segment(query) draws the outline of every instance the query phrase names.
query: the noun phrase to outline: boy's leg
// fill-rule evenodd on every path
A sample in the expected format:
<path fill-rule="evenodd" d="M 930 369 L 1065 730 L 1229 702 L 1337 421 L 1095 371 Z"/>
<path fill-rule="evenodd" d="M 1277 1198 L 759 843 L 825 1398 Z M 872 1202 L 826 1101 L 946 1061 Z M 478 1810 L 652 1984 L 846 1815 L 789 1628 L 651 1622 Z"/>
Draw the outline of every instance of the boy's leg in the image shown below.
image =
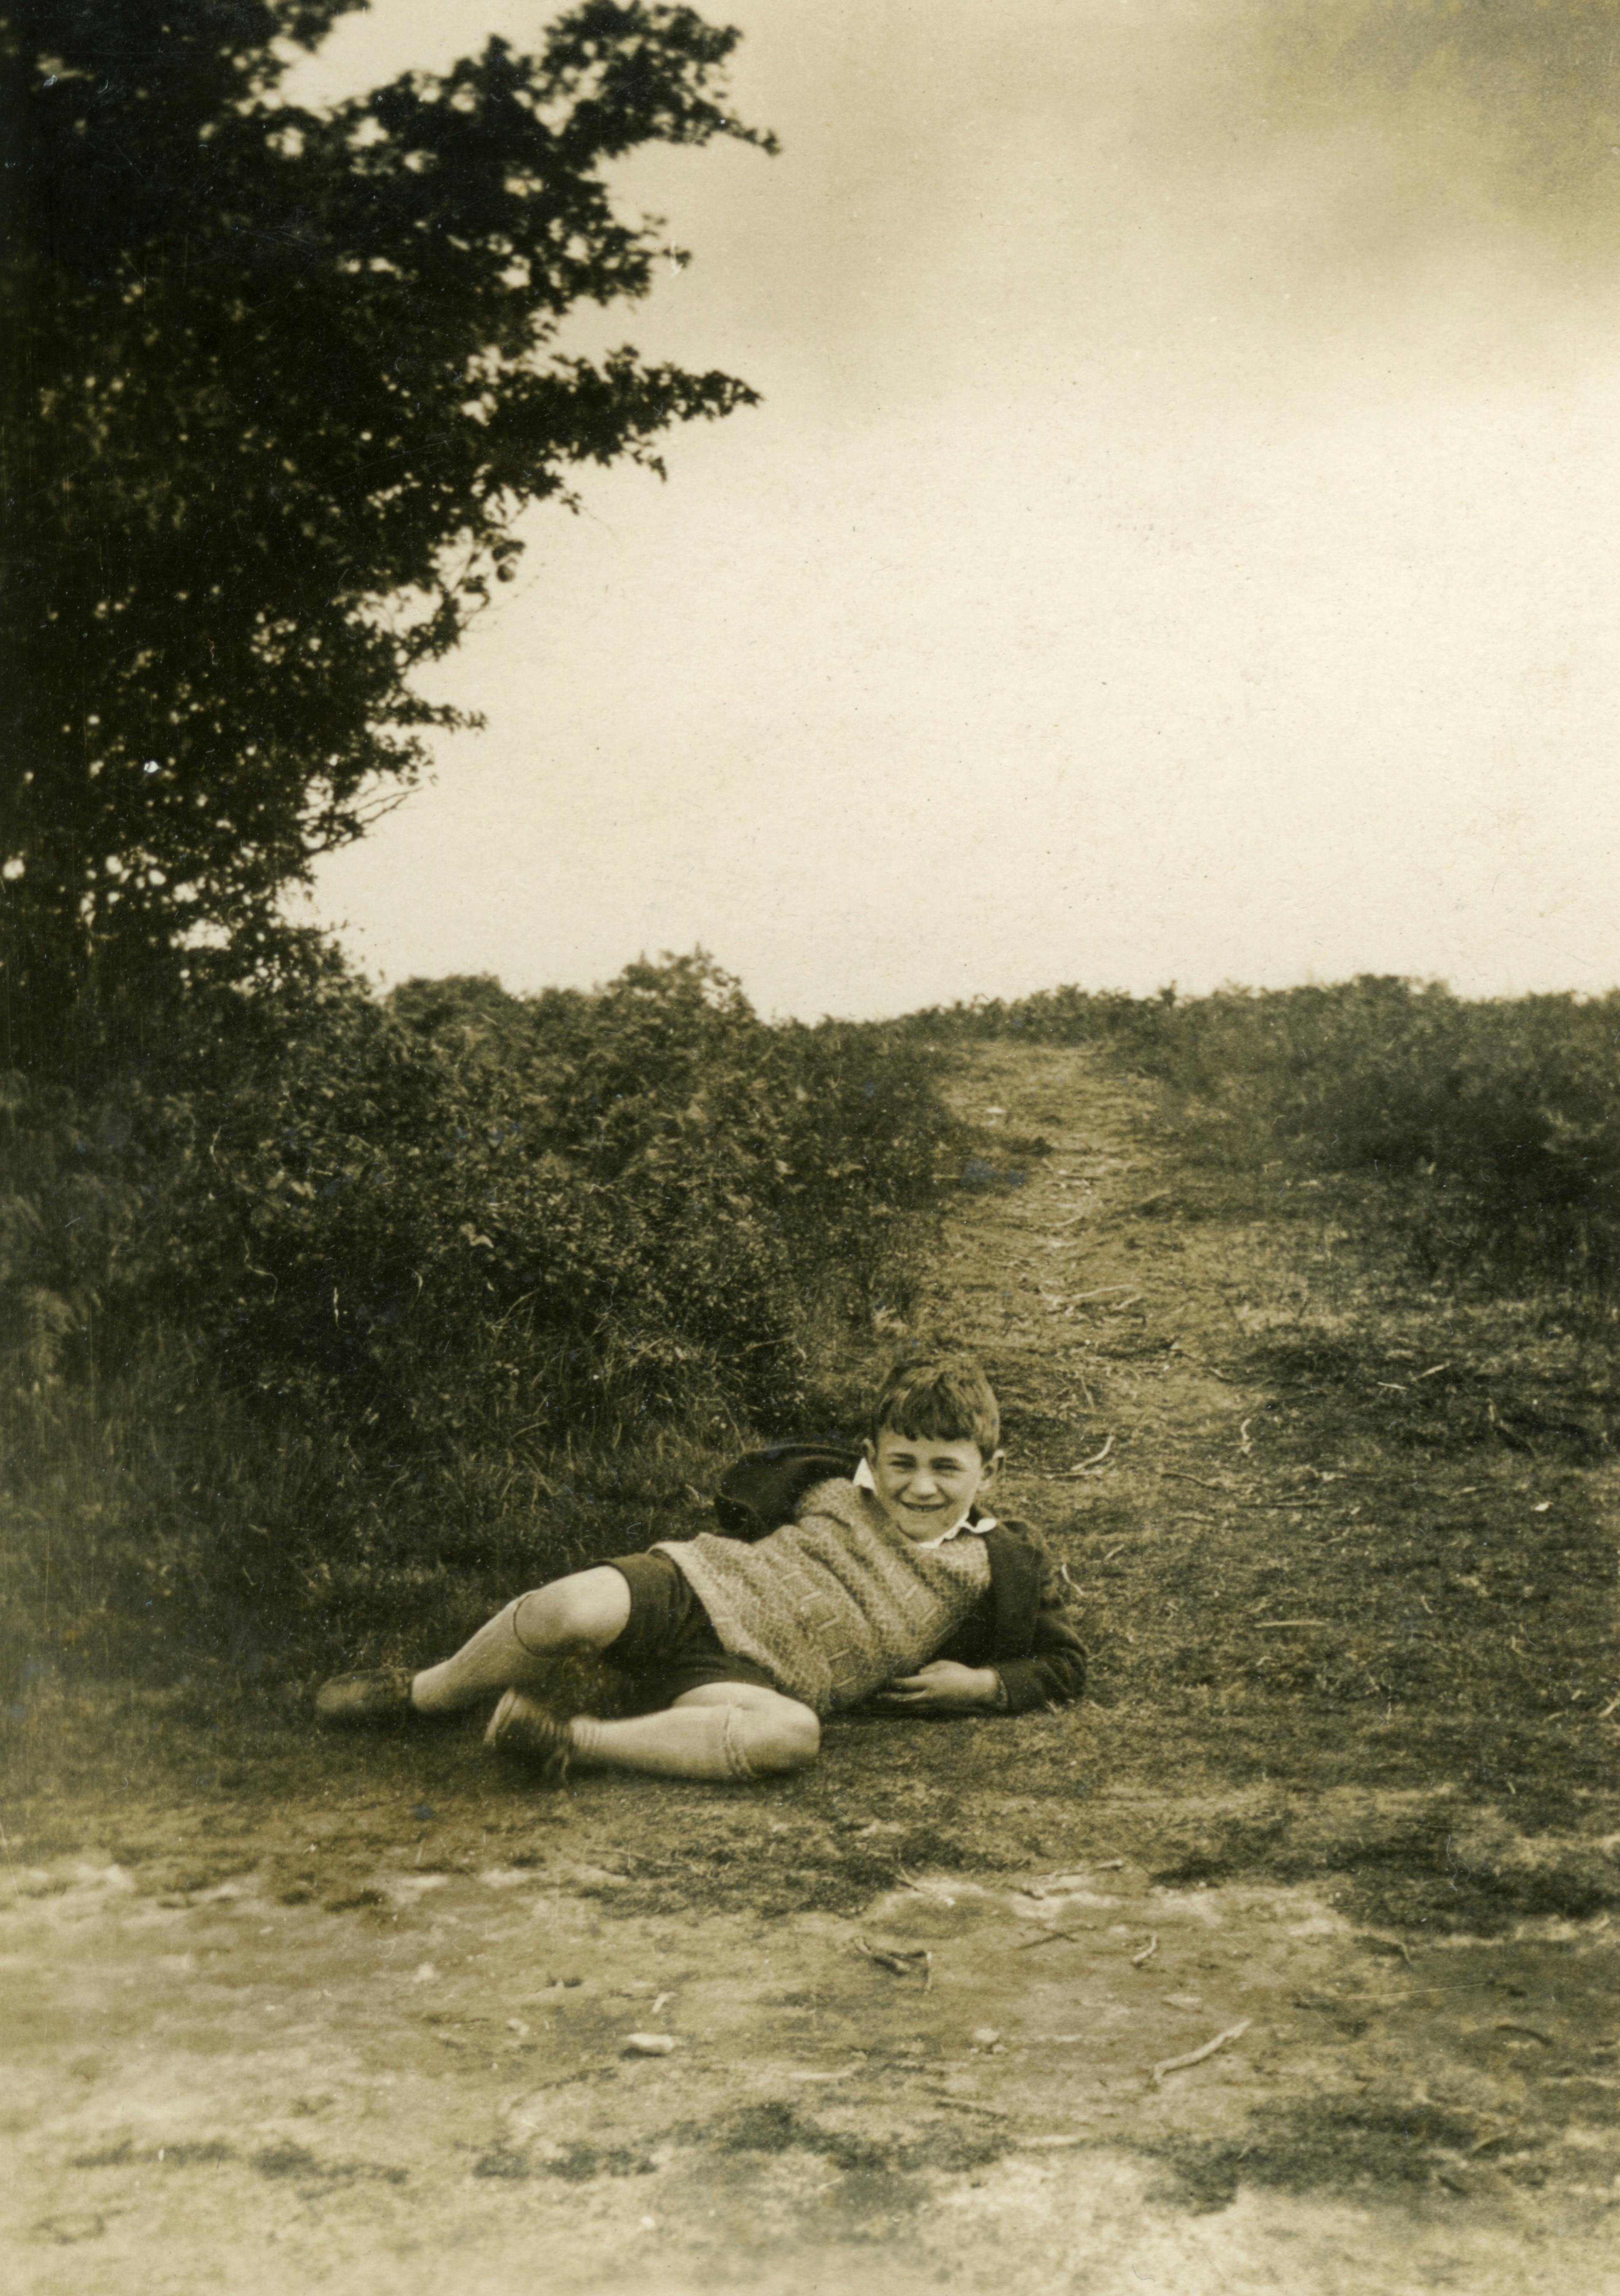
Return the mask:
<path fill-rule="evenodd" d="M 547 1735 L 565 1734 L 567 1757 L 578 1767 L 716 1780 L 742 1780 L 800 1769 L 813 1762 L 819 1749 L 819 1726 L 812 1709 L 772 1689 L 749 1683 L 715 1682 L 685 1692 L 667 1709 L 616 1721 L 580 1715 L 563 1726 L 550 1721 Z M 522 1748 L 530 1710 L 521 1692 L 516 1691 L 498 1708 L 487 1737 L 498 1751 L 508 1737 L 514 1750 Z"/>
<path fill-rule="evenodd" d="M 621 1633 L 630 1616 L 630 1590 L 625 1577 L 613 1566 L 604 1565 L 580 1571 L 520 1596 L 479 1630 L 450 1659 L 415 1673 L 411 1682 L 410 1702 L 420 1712 L 449 1712 L 510 1687 L 538 1687 L 545 1678 L 547 1662 L 561 1654 L 605 1650 Z"/>

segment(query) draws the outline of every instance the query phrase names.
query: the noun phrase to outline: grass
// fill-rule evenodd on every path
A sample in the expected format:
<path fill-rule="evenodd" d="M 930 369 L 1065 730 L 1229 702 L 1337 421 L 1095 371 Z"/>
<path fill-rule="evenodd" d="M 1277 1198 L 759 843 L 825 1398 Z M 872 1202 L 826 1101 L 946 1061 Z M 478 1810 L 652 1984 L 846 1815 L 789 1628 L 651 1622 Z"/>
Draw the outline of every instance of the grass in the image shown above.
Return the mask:
<path fill-rule="evenodd" d="M 1179 998 L 1172 987 L 1147 1000 L 1063 987 L 1008 1004 L 992 1000 L 914 1015 L 902 1026 L 945 1043 L 991 1040 L 1094 1047 L 1154 1079 L 1206 1163 L 1232 1174 L 1280 1165 L 1297 1173 L 1360 1174 L 1369 1179 L 1386 1242 L 1424 1275 L 1560 1293 L 1588 1310 L 1620 1308 L 1620 994 L 1473 1000 L 1456 997 L 1440 982 L 1367 975 L 1336 984 L 1257 992 L 1233 986 L 1200 998 Z"/>
<path fill-rule="evenodd" d="M 450 1647 L 522 1587 L 601 1559 L 713 1526 L 708 1494 L 738 1454 L 763 1438 L 744 1419 L 645 1424 L 629 1437 L 602 1427 L 559 1443 L 540 1429 L 528 1441 L 460 1442 L 399 1459 L 345 1438 L 319 1418 L 276 1420 L 212 1385 L 190 1352 L 157 1342 L 144 1361 L 99 1392 L 60 1382 L 9 1396 L 0 1442 L 0 1479 L 9 1529 L 0 1587 L 0 1701 L 21 1712 L 51 1684 L 215 1679 L 229 1702 L 243 1685 L 275 1700 L 343 1666 L 398 1662 L 425 1648 Z M 894 1342 L 884 1329 L 853 1330 L 838 1302 L 805 1300 L 799 1326 L 809 1387 L 805 1423 L 818 1434 L 848 1433 Z"/>
<path fill-rule="evenodd" d="M 818 1382 L 845 1324 L 899 1310 L 944 1178 L 965 1152 L 935 1092 L 937 1064 L 882 1031 L 769 1025 L 702 954 L 632 967 L 599 993 L 509 998 L 491 981 L 411 985 L 382 1004 L 320 945 L 300 940 L 283 976 L 251 996 L 198 996 L 152 1027 L 150 1058 L 107 1057 L 75 1090 L 0 1080 L 0 1496 L 18 1529 L 4 1620 L 17 1656 L 162 1667 L 223 1649 L 243 1668 L 330 1661 L 343 1647 L 465 1617 L 515 1576 L 529 1583 L 687 1524 L 687 1489 L 754 1439 L 818 1409 Z"/>
<path fill-rule="evenodd" d="M 1221 1456 L 1152 1470 L 1089 1511 L 1084 1528 L 1100 1616 L 1098 1676 L 1152 1687 L 1161 1715 L 1195 1735 L 1195 1767 L 1228 1781 L 1312 1793 L 1352 1786 L 1447 1792 L 1518 1805 L 1522 1824 L 1575 1824 L 1584 1799 L 1610 1788 L 1614 1745 L 1599 1719 L 1620 1689 L 1615 1633 L 1613 1475 L 1604 1423 L 1612 1378 L 1608 1357 L 1519 1301 L 1472 1306 L 1381 1292 L 1375 1271 L 1336 1272 L 1331 1300 L 1312 1288 L 1308 1240 L 1298 1234 L 1287 1321 L 1228 1338 L 1219 1360 L 1243 1396 L 1242 1437 Z"/>
<path fill-rule="evenodd" d="M 772 1793 L 787 1832 L 762 1845 L 752 1800 L 695 1842 L 679 1791 L 636 1782 L 637 1806 L 680 1841 L 681 1872 L 632 1871 L 627 1901 L 670 1906 L 708 1889 L 773 1908 L 854 1909 L 903 1867 L 1041 1865 L 1128 1848 L 1165 1884 L 1345 1876 L 1363 1919 L 1427 1929 L 1500 1929 L 1528 1915 L 1582 1918 L 1620 1900 L 1615 1754 L 1614 1364 L 1609 1330 L 1558 1298 L 1412 1278 L 1380 1239 L 1361 1179 L 1215 1161 L 1196 1118 L 1089 1054 L 993 1044 L 978 1050 L 964 1095 L 1006 1107 L 1006 1123 L 958 1189 L 954 1235 L 920 1313 L 980 1348 L 1004 1400 L 1016 1472 L 1007 1503 L 1048 1525 L 1090 1611 L 1094 1696 L 1074 1712 L 1021 1722 L 1012 1772 L 1005 1725 L 843 1725 L 821 1769 Z M 313 1789 L 330 1755 L 286 1731 L 320 1671 L 447 1646 L 520 1585 L 559 1567 L 695 1530 L 730 1446 L 666 1433 L 632 1447 L 463 1455 L 380 1487 L 289 1429 L 272 1445 L 231 1417 L 175 1407 L 170 1375 L 154 1363 L 137 1413 L 39 1412 L 28 1454 L 12 1460 L 37 1536 L 15 1542 L 8 1598 L 33 1647 L 13 1689 L 23 1777 L 44 1806 L 92 1787 L 111 1704 L 135 1769 L 225 1806 L 275 1775 L 289 1794 Z M 905 1325 L 822 1334 L 810 1424 L 837 1425 Z M 186 1556 L 234 1540 L 242 1570 L 280 1570 L 279 1608 L 224 1600 Z M 435 1808 L 476 1810 L 464 1746 L 399 1758 Z M 95 1688 L 119 1673 L 184 1685 L 164 1693 Z M 1072 1261 L 1046 1241 L 1087 1203 Z M 1113 1433 L 1106 1461 L 1070 1476 Z"/>
<path fill-rule="evenodd" d="M 958 1096 L 1007 1111 L 957 1189 L 948 1244 L 919 1275 L 917 1322 L 821 1335 L 811 1423 L 844 1423 L 877 1358 L 941 1322 L 983 1353 L 1003 1400 L 1013 1469 L 1002 1506 L 1047 1526 L 1088 1607 L 1094 1695 L 1064 1712 L 927 1725 L 856 1717 L 832 1725 L 813 1771 L 744 1786 L 598 1776 L 568 1795 L 534 1795 L 480 1759 L 478 1714 L 444 1733 L 337 1743 L 308 1729 L 308 1681 L 328 1662 L 442 1649 L 552 1554 L 576 1559 L 696 1529 L 728 1447 L 666 1434 L 632 1447 L 465 1453 L 387 1487 L 288 1428 L 274 1445 L 152 1362 L 120 1414 L 41 1406 L 13 1474 L 31 1496 L 33 1578 L 11 1581 L 18 1611 L 52 1623 L 15 1697 L 4 1846 L 28 1891 L 69 1886 L 76 1856 L 116 1858 L 142 1899 L 178 1911 L 239 1877 L 275 1902 L 382 1932 L 379 1866 L 431 1876 L 542 1868 L 603 1918 L 654 1917 L 679 1938 L 744 1914 L 767 1957 L 804 1915 L 868 1929 L 881 1894 L 931 1873 L 996 1880 L 1090 1866 L 1146 1922 L 1142 1877 L 1177 1893 L 1232 1885 L 1218 1913 L 1228 1940 L 1295 1917 L 1269 1894 L 1287 1883 L 1349 1917 L 1310 1988 L 1256 1994 L 1258 2091 L 1186 2125 L 1111 2117 L 1095 2142 L 1143 2157 L 1153 2202 L 1216 2211 L 1257 2184 L 1338 2203 L 1551 2210 L 1565 2227 L 1608 2205 L 1610 2160 L 1592 2149 L 1613 2099 L 1615 1950 L 1599 1924 L 1620 1903 L 1611 1334 L 1556 1293 L 1414 1277 L 1382 1234 L 1363 1179 L 1215 1158 L 1196 1114 L 1090 1052 L 991 1044 L 976 1048 Z M 1004 2148 L 1002 2127 L 922 2120 L 874 2035 L 871 2062 L 905 2126 L 872 2112 L 851 2131 L 819 2095 L 680 2123 L 667 2134 L 750 2178 L 778 2150 L 867 2182 L 887 2210 L 928 2198 L 927 2173 L 977 2171 Z M 186 1574 L 189 1552 L 285 1549 L 274 1640 Z M 585 2142 L 544 2160 L 497 2141 L 472 2159 L 479 2178 L 636 2178 L 652 2157 L 637 2137 Z M 291 2143 L 237 2157 L 316 2188 L 312 2155 Z M 370 1554 L 419 1555 L 418 1576 L 378 1582 Z M 1081 1921 L 1106 1953 L 1126 1915 L 1098 1907 Z M 1142 1997 L 1156 2003 L 1177 1939 L 1173 1915 Z M 948 1986 L 917 2022 L 952 2013 Z"/>
<path fill-rule="evenodd" d="M 697 1486 L 713 1481 L 747 1437 L 734 1430 L 728 1443 L 664 1426 L 618 1448 L 604 1442 L 481 1451 L 471 1446 L 391 1467 L 336 1439 L 327 1429 L 267 1425 L 232 1400 L 172 1379 L 159 1364 L 121 1385 L 110 1405 L 61 1390 L 12 1413 L 6 1465 L 12 1532 L 1 1620 L 10 1694 L 49 1674 L 174 1679 L 214 1666 L 271 1689 L 350 1662 L 380 1663 L 472 1628 L 512 1592 L 608 1552 L 633 1552 L 662 1537 L 687 1535 L 709 1516 Z"/>
<path fill-rule="evenodd" d="M 1188 1883 L 1259 1872 L 1294 1880 L 1352 1869 L 1367 1915 L 1447 1927 L 1592 1912 L 1620 1898 L 1614 1759 L 1620 1670 L 1616 1606 L 1614 1331 L 1602 1316 L 1576 1313 L 1558 1287 L 1502 1292 L 1471 1281 L 1417 1283 L 1369 1210 L 1364 1179 L 1214 1157 L 1196 1108 L 1125 1079 L 1108 1059 L 1005 1045 L 984 1047 L 977 1091 L 1016 1127 L 1057 1136 L 1046 1179 L 959 1231 L 955 1278 L 987 1303 L 976 1339 L 1007 1402 L 1015 1462 L 1035 1471 L 1017 1496 L 1047 1518 L 1068 1498 L 1057 1536 L 1089 1606 L 1093 1668 L 1084 1790 L 1137 1798 L 1131 1836 L 1149 1839 L 1155 1874 Z M 1109 1456 L 1077 1479 L 1069 1471 L 1111 1436 Z"/>

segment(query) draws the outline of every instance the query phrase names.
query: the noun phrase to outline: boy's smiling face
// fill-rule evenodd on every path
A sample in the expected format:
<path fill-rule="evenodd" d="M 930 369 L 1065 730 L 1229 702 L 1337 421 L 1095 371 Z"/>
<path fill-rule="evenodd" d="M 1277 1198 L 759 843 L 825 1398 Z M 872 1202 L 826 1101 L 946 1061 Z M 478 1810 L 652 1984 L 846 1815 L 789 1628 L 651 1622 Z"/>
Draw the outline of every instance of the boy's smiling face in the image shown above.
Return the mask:
<path fill-rule="evenodd" d="M 942 1538 L 959 1524 L 972 1505 L 988 1491 L 1002 1456 L 999 1451 L 986 1461 L 975 1441 L 909 1437 L 886 1427 L 864 1447 L 879 1501 L 892 1521 L 911 1541 L 925 1544 Z"/>

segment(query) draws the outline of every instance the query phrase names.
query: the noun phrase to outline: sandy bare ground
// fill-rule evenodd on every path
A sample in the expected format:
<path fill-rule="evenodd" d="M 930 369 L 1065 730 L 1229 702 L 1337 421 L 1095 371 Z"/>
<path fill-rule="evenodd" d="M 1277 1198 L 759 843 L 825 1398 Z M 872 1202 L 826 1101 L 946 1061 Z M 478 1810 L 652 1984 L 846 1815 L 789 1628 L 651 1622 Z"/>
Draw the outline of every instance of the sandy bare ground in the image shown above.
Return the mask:
<path fill-rule="evenodd" d="M 1132 1091 L 1075 1056 L 992 1051 L 966 1085 L 968 1104 L 1007 1135 L 1007 1177 L 966 1193 L 936 1310 L 985 1350 L 1025 1435 L 1010 1503 L 1050 1526 L 1099 1608 L 1099 1704 L 1016 1722 L 836 1726 L 812 1776 L 724 1792 L 598 1777 L 541 1799 L 485 1770 L 473 1730 L 382 1744 L 316 1742 L 297 1718 L 117 1695 L 43 1698 L 22 1719 L 21 1789 L 7 1802 L 0 1961 L 5 2046 L 4 2286 L 27 2292 L 429 2291 L 522 2274 L 567 2292 L 972 2290 L 1113 2292 L 1553 2291 L 1569 2296 L 1620 2289 L 1612 2213 L 1620 2204 L 1620 1952 L 1606 1911 L 1532 1911 L 1483 1925 L 1380 1920 L 1353 1853 L 1424 1797 L 1340 1782 L 1282 1797 L 1262 1778 L 1213 1786 L 1189 1736 L 1183 1779 L 1134 1757 L 1154 1696 L 1106 1623 L 1106 1526 L 1165 1516 L 1162 1476 L 1235 1456 L 1262 1398 L 1219 1368 L 1217 1335 L 1287 1278 L 1242 1225 L 1120 1218 L 1180 1179 L 1135 1128 Z M 1536 1861 L 1495 1809 L 1459 1803 L 1446 1854 Z M 1603 1863 L 1615 1846 L 1601 1831 L 1559 1853 Z M 93 1737 L 95 1762 L 55 1760 Z"/>

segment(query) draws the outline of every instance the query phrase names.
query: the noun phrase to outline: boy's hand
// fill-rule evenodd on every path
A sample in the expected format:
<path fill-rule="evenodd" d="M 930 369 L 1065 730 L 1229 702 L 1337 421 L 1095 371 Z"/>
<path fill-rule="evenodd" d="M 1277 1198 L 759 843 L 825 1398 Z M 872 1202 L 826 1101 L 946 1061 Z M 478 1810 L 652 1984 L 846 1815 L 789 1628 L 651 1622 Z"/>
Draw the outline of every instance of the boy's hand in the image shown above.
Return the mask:
<path fill-rule="evenodd" d="M 878 1702 L 894 1708 L 917 1711 L 955 1711 L 998 1705 L 1001 1683 L 994 1668 L 971 1668 L 951 1660 L 935 1660 L 909 1677 L 894 1678 L 875 1695 Z"/>

